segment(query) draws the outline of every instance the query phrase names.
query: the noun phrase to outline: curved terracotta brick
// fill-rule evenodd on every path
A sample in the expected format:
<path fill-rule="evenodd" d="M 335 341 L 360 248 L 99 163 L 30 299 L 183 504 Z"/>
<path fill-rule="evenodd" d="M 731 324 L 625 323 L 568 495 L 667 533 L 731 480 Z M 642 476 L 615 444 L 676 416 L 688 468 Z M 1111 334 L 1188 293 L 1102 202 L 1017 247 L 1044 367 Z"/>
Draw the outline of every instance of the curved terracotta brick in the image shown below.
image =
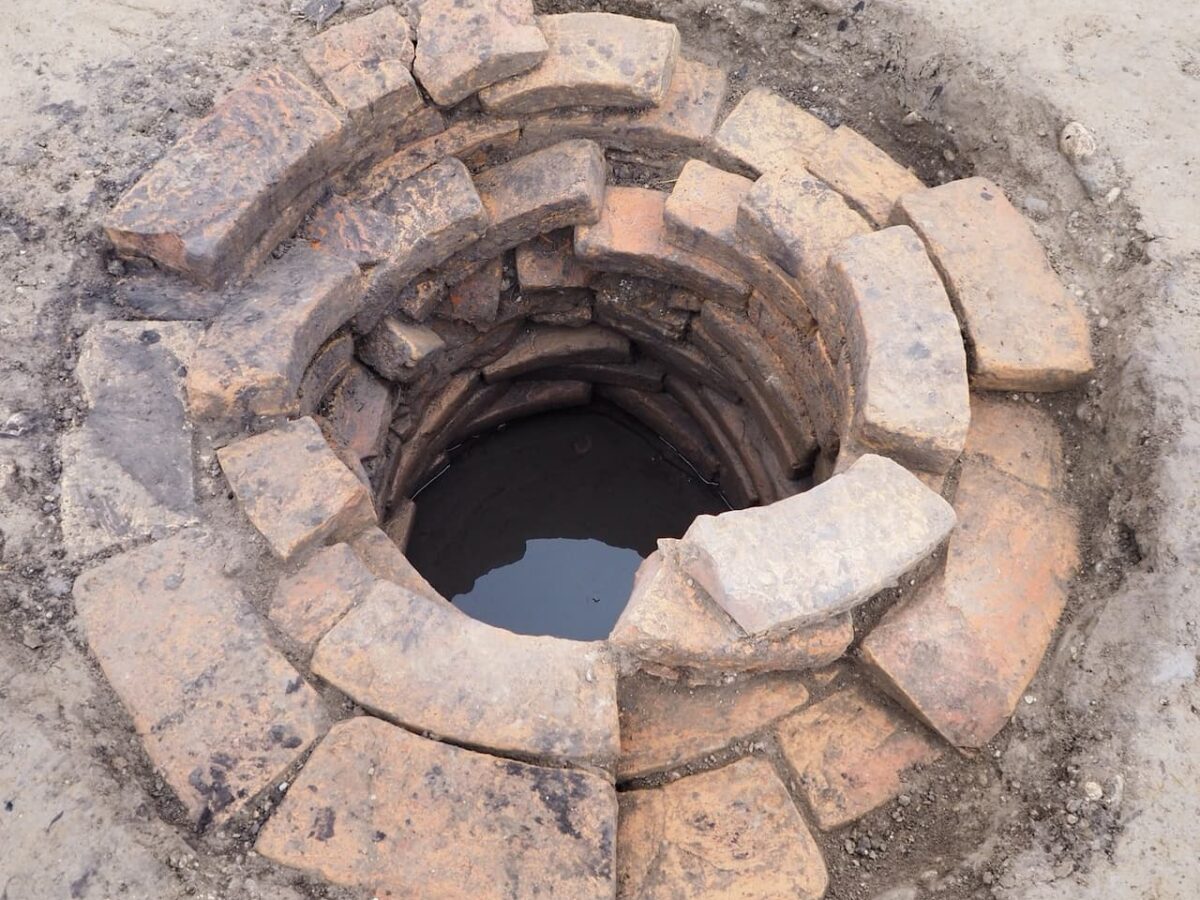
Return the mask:
<path fill-rule="evenodd" d="M 910 225 L 925 242 L 958 313 L 968 344 L 972 386 L 989 390 L 1059 391 L 1087 379 L 1093 369 L 1088 324 L 1080 302 L 1064 288 L 1028 224 L 995 184 L 981 178 L 970 178 L 903 196 L 894 210 L 895 222 Z"/>
<path fill-rule="evenodd" d="M 528 329 L 510 351 L 483 369 L 484 378 L 490 382 L 508 379 L 544 368 L 579 363 L 620 363 L 630 360 L 630 348 L 628 340 L 613 331 L 597 327 L 574 328 L 542 326 Z"/>
<path fill-rule="evenodd" d="M 268 615 L 274 625 L 285 635 L 309 653 L 320 638 L 351 608 L 363 599 L 376 579 L 348 544 L 340 543 L 323 548 L 312 555 L 299 570 L 281 578 L 274 590 Z"/>
<path fill-rule="evenodd" d="M 190 410 L 194 417 L 227 426 L 240 426 L 256 417 L 293 414 L 298 411 L 300 385 L 306 368 L 321 345 L 354 314 L 364 288 L 356 266 L 344 259 L 300 245 L 259 273 L 233 297 L 200 340 L 188 370 L 187 389 Z"/>
<path fill-rule="evenodd" d="M 961 454 L 967 435 L 970 413 L 965 353 L 957 321 L 940 280 L 915 232 L 901 225 L 848 240 L 829 260 L 830 286 L 842 314 L 854 384 L 854 414 L 850 425 L 852 440 L 919 470 L 944 474 Z"/>
<path fill-rule="evenodd" d="M 806 156 L 805 168 L 845 197 L 878 228 L 887 225 L 896 202 L 903 195 L 924 188 L 923 183 L 911 172 L 898 163 L 884 151 L 852 129 L 843 125 L 834 130 L 830 136 L 816 145 Z"/>
<path fill-rule="evenodd" d="M 577 227 L 575 233 L 575 254 L 588 266 L 605 271 L 636 275 L 683 286 L 710 300 L 735 307 L 743 307 L 750 288 L 740 277 L 718 265 L 672 245 L 666 239 L 664 217 L 667 195 L 658 191 L 638 187 L 610 186 L 606 191 L 599 220 L 596 224 Z"/>
<path fill-rule="evenodd" d="M 454 157 L 473 167 L 482 160 L 486 160 L 494 152 L 510 149 L 516 145 L 521 129 L 519 121 L 477 116 L 457 119 L 450 125 L 414 139 L 374 166 L 359 182 L 356 193 L 367 196 L 413 176 L 448 157 Z"/>
<path fill-rule="evenodd" d="M 659 105 L 664 99 L 674 71 L 680 43 L 678 29 L 672 24 L 605 13 L 569 13 L 539 16 L 537 22 L 548 43 L 550 52 L 536 69 L 481 90 L 479 98 L 485 110 L 506 115 L 532 113 L 565 106 L 628 107 L 638 108 Z"/>
<path fill-rule="evenodd" d="M 363 705 L 407 727 L 519 758 L 610 768 L 618 752 L 615 668 L 605 645 L 518 634 L 485 624 L 448 607 L 389 584 L 380 584 L 321 640 L 313 656 L 312 671 Z"/>
<path fill-rule="evenodd" d="M 978 748 L 990 741 L 1003 727 L 1038 668 L 1066 602 L 1068 583 L 1079 562 L 1077 527 L 1069 509 L 1048 494 L 969 458 L 964 462 L 955 500 L 961 526 L 950 541 L 945 570 L 902 606 L 890 611 L 862 643 L 863 660 L 878 674 L 888 690 L 957 747 Z"/>
<path fill-rule="evenodd" d="M 831 129 L 821 120 L 766 88 L 755 87 L 748 92 L 721 124 L 713 137 L 713 146 L 722 165 L 742 168 L 757 176 L 777 170 L 803 166 L 808 154 L 831 134 Z"/>
<path fill-rule="evenodd" d="M 734 508 L 742 508 L 756 504 L 760 497 L 742 455 L 743 440 L 741 436 L 736 439 L 729 434 L 702 398 L 700 388 L 687 380 L 671 373 L 665 380 L 666 391 L 677 400 L 691 418 L 695 420 L 711 444 L 719 459 L 719 485 L 722 494 Z"/>
<path fill-rule="evenodd" d="M 654 342 L 683 340 L 693 316 L 688 312 L 670 306 L 670 287 L 659 282 L 634 276 L 605 273 L 594 281 L 593 317 L 599 324 L 606 325 L 635 340 Z"/>
<path fill-rule="evenodd" d="M 105 234 L 121 256 L 151 258 L 155 263 L 209 287 L 219 287 L 229 279 L 249 271 L 270 253 L 275 243 L 262 241 L 269 232 L 280 239 L 292 232 L 316 197 L 308 196 L 307 204 L 298 202 L 340 162 L 344 125 L 336 113 L 312 90 L 281 69 L 269 69 L 250 76 L 216 104 L 210 114 L 182 136 L 173 148 L 123 196 L 104 221 Z"/>
<path fill-rule="evenodd" d="M 674 447 L 696 470 L 702 478 L 712 480 L 720 469 L 720 461 L 703 431 L 673 397 L 661 392 L 645 392 L 630 388 L 602 384 L 595 392 L 638 420 Z"/>
<path fill-rule="evenodd" d="M 591 900 L 611 900 L 614 894 L 616 794 L 605 778 L 583 772 L 532 766 L 422 738 L 373 718 L 359 716 L 336 725 L 312 755 L 273 816 L 260 832 L 255 849 L 272 861 L 308 872 L 336 884 L 364 887 L 378 898 L 541 896 Z"/>
<path fill-rule="evenodd" d="M 503 388 L 500 396 L 477 417 L 466 423 L 456 431 L 453 439 L 459 439 L 483 432 L 514 420 L 551 411 L 586 405 L 592 399 L 592 383 L 585 381 L 560 379 L 556 380 L 518 381 L 508 386 L 496 385 Z"/>
<path fill-rule="evenodd" d="M 636 151 L 651 150 L 699 155 L 706 152 L 727 92 L 727 77 L 722 70 L 691 60 L 679 58 L 666 94 L 658 105 L 642 110 L 605 109 L 562 109 L 526 118 L 523 124 L 521 139 L 523 146 L 537 147 L 568 138 L 588 138 L 608 147 Z"/>
<path fill-rule="evenodd" d="M 897 581 L 938 548 L 954 526 L 956 516 L 949 505 L 899 465 L 883 457 L 865 455 L 848 470 L 806 492 L 765 507 L 697 517 L 680 542 L 682 566 L 748 634 L 778 633 L 794 627 L 820 623 L 850 610 Z"/>
<path fill-rule="evenodd" d="M 1065 479 L 1062 437 L 1049 413 L 1031 404 L 973 393 L 971 397 L 971 418 L 964 453 L 986 463 L 1001 472 L 1047 491 L 1055 492 L 1062 488 Z"/>

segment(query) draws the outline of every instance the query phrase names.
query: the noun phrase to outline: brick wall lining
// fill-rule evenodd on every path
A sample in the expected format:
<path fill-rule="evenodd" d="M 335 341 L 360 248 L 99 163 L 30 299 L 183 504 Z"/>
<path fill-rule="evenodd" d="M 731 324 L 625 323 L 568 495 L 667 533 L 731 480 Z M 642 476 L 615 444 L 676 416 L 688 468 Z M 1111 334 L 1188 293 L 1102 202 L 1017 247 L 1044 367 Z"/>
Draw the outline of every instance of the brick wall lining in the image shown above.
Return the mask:
<path fill-rule="evenodd" d="M 201 824 L 237 813 L 326 729 L 329 719 L 304 679 L 328 681 L 381 719 L 447 742 L 428 750 L 467 780 L 492 778 L 475 754 L 521 760 L 502 782 L 519 793 L 530 778 L 587 808 L 583 851 L 539 831 L 531 859 L 566 879 L 554 889 L 574 897 L 634 894 L 639 876 L 613 870 L 614 773 L 630 772 L 617 718 L 617 683 L 651 674 L 702 680 L 827 668 L 859 637 L 862 665 L 909 714 L 877 695 L 839 694 L 831 741 L 900 743 L 864 794 L 843 788 L 836 804 L 798 788 L 785 826 L 793 850 L 811 845 L 802 809 L 823 829 L 837 828 L 893 795 L 901 772 L 940 753 L 933 734 L 960 748 L 979 748 L 1003 726 L 1048 644 L 1077 555 L 1071 511 L 1056 496 L 1057 436 L 1035 414 L 985 398 L 978 389 L 1044 391 L 1077 385 L 1092 369 L 1086 322 L 1002 191 L 978 177 L 931 188 L 848 127 L 832 128 L 774 93 L 753 89 L 726 114 L 724 73 L 681 56 L 674 27 L 594 14 L 535 19 L 530 9 L 478 2 L 430 5 L 415 27 L 389 7 L 326 31 L 305 54 L 321 91 L 282 70 L 259 74 L 232 92 L 120 201 L 104 225 L 116 252 L 136 265 L 165 269 L 221 297 L 199 305 L 219 310 L 185 358 L 188 421 L 221 448 L 217 458 L 244 512 L 286 567 L 270 615 L 293 658 L 312 661 L 308 676 L 295 672 L 253 620 L 229 631 L 254 673 L 219 658 L 214 682 L 255 701 L 237 723 L 190 698 L 200 682 L 159 657 L 161 692 L 133 690 L 115 680 L 129 666 L 117 601 L 125 579 L 188 565 L 194 616 L 164 603 L 136 628 L 144 640 L 186 641 L 211 597 L 238 592 L 184 531 L 91 569 L 76 592 L 92 648 L 138 723 L 178 706 L 194 745 L 144 733 L 155 763 Z M 590 402 L 600 397 L 650 425 L 731 499 L 731 513 L 699 519 L 680 541 L 664 541 L 639 572 L 630 603 L 608 642 L 592 645 L 510 634 L 468 619 L 434 592 L 402 555 L 418 490 L 456 442 L 514 418 Z M 334 861 L 300 826 L 308 799 L 290 798 L 258 843 L 265 855 L 341 883 L 435 891 L 440 875 L 390 869 L 373 849 L 355 866 Z M 335 809 L 361 813 L 363 787 L 339 747 L 365 742 L 394 767 L 388 727 L 356 721 L 324 741 L 301 777 Z M 611 182 L 606 150 L 640 153 L 676 174 L 670 190 Z M 782 724 L 780 773 L 810 784 L 821 766 L 805 743 L 827 726 Z M 855 634 L 854 609 L 904 577 L 913 589 L 867 638 Z M 786 887 L 788 895 L 820 897 L 827 881 L 816 847 Z M 501 844 L 481 843 L 480 872 L 512 865 Z M 452 831 L 473 820 L 462 799 L 453 810 L 429 801 Z M 293 672 L 303 703 L 261 678 L 276 669 Z M 251 764 L 257 728 L 288 750 Z M 617 861 L 637 850 L 623 803 Z M 673 876 L 697 897 L 713 887 L 687 868 Z M 872 735 L 838 731 L 870 704 Z M 453 46 L 453 66 L 428 50 Z"/>

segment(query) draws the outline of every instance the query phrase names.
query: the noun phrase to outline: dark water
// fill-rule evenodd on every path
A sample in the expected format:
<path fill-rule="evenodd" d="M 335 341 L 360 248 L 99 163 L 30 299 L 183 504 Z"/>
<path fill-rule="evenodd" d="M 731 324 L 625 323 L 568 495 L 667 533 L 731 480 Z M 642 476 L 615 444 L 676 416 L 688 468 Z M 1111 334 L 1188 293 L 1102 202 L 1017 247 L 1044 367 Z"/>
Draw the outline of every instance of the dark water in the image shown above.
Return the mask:
<path fill-rule="evenodd" d="M 697 514 L 721 512 L 726 507 L 716 490 L 699 479 L 667 445 L 638 425 L 590 408 L 521 420 L 467 443 L 452 455 L 452 466 L 418 495 L 415 528 L 408 547 L 409 558 L 439 592 L 476 618 L 518 632 L 588 640 L 605 638 L 624 607 L 637 566 L 662 537 L 679 537 Z"/>

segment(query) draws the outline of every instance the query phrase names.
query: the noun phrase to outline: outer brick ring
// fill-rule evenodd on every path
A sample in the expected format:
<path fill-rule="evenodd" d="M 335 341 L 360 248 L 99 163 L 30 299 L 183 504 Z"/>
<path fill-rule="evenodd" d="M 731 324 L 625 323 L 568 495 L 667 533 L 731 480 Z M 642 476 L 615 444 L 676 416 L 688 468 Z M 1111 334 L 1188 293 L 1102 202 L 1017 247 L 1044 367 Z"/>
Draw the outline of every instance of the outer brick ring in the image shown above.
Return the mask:
<path fill-rule="evenodd" d="M 930 188 L 859 134 L 830 126 L 771 92 L 755 88 L 728 111 L 724 73 L 681 56 L 675 26 L 600 14 L 536 17 L 518 4 L 428 2 L 415 33 L 391 6 L 324 32 L 304 52 L 320 90 L 279 69 L 257 74 L 227 96 L 123 197 L 105 224 L 115 249 L 228 295 L 193 348 L 194 330 L 171 336 L 172 357 L 185 365 L 188 419 L 216 451 L 232 493 L 285 568 L 269 604 L 270 630 L 226 572 L 224 540 L 203 524 L 97 564 L 77 581 L 76 600 L 93 651 L 127 707 L 153 761 L 200 826 L 239 813 L 318 745 L 257 842 L 263 855 L 328 879 L 397 896 L 638 896 L 653 883 L 675 883 L 689 897 L 734 888 L 748 895 L 821 897 L 828 879 L 807 823 L 834 830 L 895 796 L 905 771 L 941 753 L 936 734 L 961 750 L 981 747 L 1001 729 L 1047 648 L 1077 561 L 1075 525 L 1061 494 L 1061 446 L 1040 412 L 977 392 L 1064 390 L 1092 370 L 1086 318 L 998 187 L 978 177 Z M 727 493 L 735 510 L 701 518 L 645 561 L 610 641 L 592 644 L 512 634 L 468 618 L 436 594 L 403 556 L 416 491 L 456 441 L 517 417 L 588 402 L 597 395 L 646 422 Z M 797 680 L 775 718 L 719 722 L 694 745 L 673 740 L 666 675 L 702 682 L 828 668 L 855 640 L 855 609 L 903 579 L 910 590 L 860 642 L 859 662 L 899 705 L 847 681 L 815 705 Z M 612 786 L 676 771 L 764 726 L 778 737 L 779 758 L 745 760 L 662 787 L 620 794 Z M 606 149 L 682 167 L 670 192 L 607 181 Z M 371 712 L 333 725 L 309 675 Z M 719 856 L 739 847 L 738 872 L 699 869 L 678 851 L 692 841 Z M 698 813 L 729 821 L 738 838 L 688 833 Z M 82 524 L 89 553 L 135 537 Z M 125 333 L 114 327 L 85 339 L 98 357 Z M 102 489 L 96 473 L 81 471 L 79 494 Z M 618 709 L 618 679 L 642 692 Z M 749 796 L 761 818 L 738 820 Z M 106 387 L 138 389 L 134 373 Z M 85 352 L 79 379 L 94 383 Z"/>

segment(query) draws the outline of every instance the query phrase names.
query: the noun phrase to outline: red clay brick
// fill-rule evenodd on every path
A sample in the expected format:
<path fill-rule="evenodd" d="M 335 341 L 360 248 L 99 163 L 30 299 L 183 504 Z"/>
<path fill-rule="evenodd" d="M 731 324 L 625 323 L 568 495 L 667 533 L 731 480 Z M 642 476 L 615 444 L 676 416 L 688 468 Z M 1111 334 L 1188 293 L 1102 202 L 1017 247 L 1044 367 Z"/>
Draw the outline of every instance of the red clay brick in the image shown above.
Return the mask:
<path fill-rule="evenodd" d="M 966 453 L 979 459 L 1006 474 L 1053 493 L 1062 487 L 1064 479 L 1064 466 L 1062 438 L 1050 414 L 1033 405 L 975 393 L 971 397 L 971 419 L 966 441 Z"/>
<path fill-rule="evenodd" d="M 486 326 L 495 321 L 500 303 L 501 282 L 503 277 L 503 259 L 496 258 L 487 262 L 479 269 L 466 278 L 451 286 L 444 307 L 447 318 L 467 322 L 479 326 Z"/>
<path fill-rule="evenodd" d="M 887 226 L 896 201 L 903 195 L 925 187 L 917 177 L 864 137 L 846 126 L 840 126 L 829 137 L 815 146 L 806 156 L 805 166 L 807 170 L 844 196 L 877 227 Z"/>
<path fill-rule="evenodd" d="M 530 291 L 588 287 L 595 275 L 574 256 L 572 229 L 562 229 L 536 236 L 516 248 L 516 265 L 519 282 L 523 290 Z"/>
<path fill-rule="evenodd" d="M 381 452 L 394 404 L 391 386 L 362 365 L 353 364 L 334 388 L 321 407 L 321 418 L 324 432 L 334 446 L 344 448 L 360 460 L 376 456 Z"/>
<path fill-rule="evenodd" d="M 492 153 L 514 148 L 520 135 L 520 123 L 513 120 L 477 116 L 457 120 L 445 128 L 409 143 L 379 163 L 365 175 L 359 190 L 368 195 L 375 191 L 405 180 L 448 157 L 455 157 L 469 165 L 487 159 Z"/>
<path fill-rule="evenodd" d="M 349 545 L 342 543 L 323 548 L 312 555 L 298 571 L 280 579 L 273 594 L 269 616 L 277 628 L 307 652 L 311 652 L 317 642 L 351 608 L 363 599 L 377 579 L 357 556 Z"/>
<path fill-rule="evenodd" d="M 580 363 L 620 363 L 630 360 L 629 342 L 621 336 L 609 330 L 597 327 L 573 328 L 549 327 L 535 327 L 527 330 L 510 351 L 483 370 L 484 378 L 490 382 L 502 381 L 543 368 Z"/>

